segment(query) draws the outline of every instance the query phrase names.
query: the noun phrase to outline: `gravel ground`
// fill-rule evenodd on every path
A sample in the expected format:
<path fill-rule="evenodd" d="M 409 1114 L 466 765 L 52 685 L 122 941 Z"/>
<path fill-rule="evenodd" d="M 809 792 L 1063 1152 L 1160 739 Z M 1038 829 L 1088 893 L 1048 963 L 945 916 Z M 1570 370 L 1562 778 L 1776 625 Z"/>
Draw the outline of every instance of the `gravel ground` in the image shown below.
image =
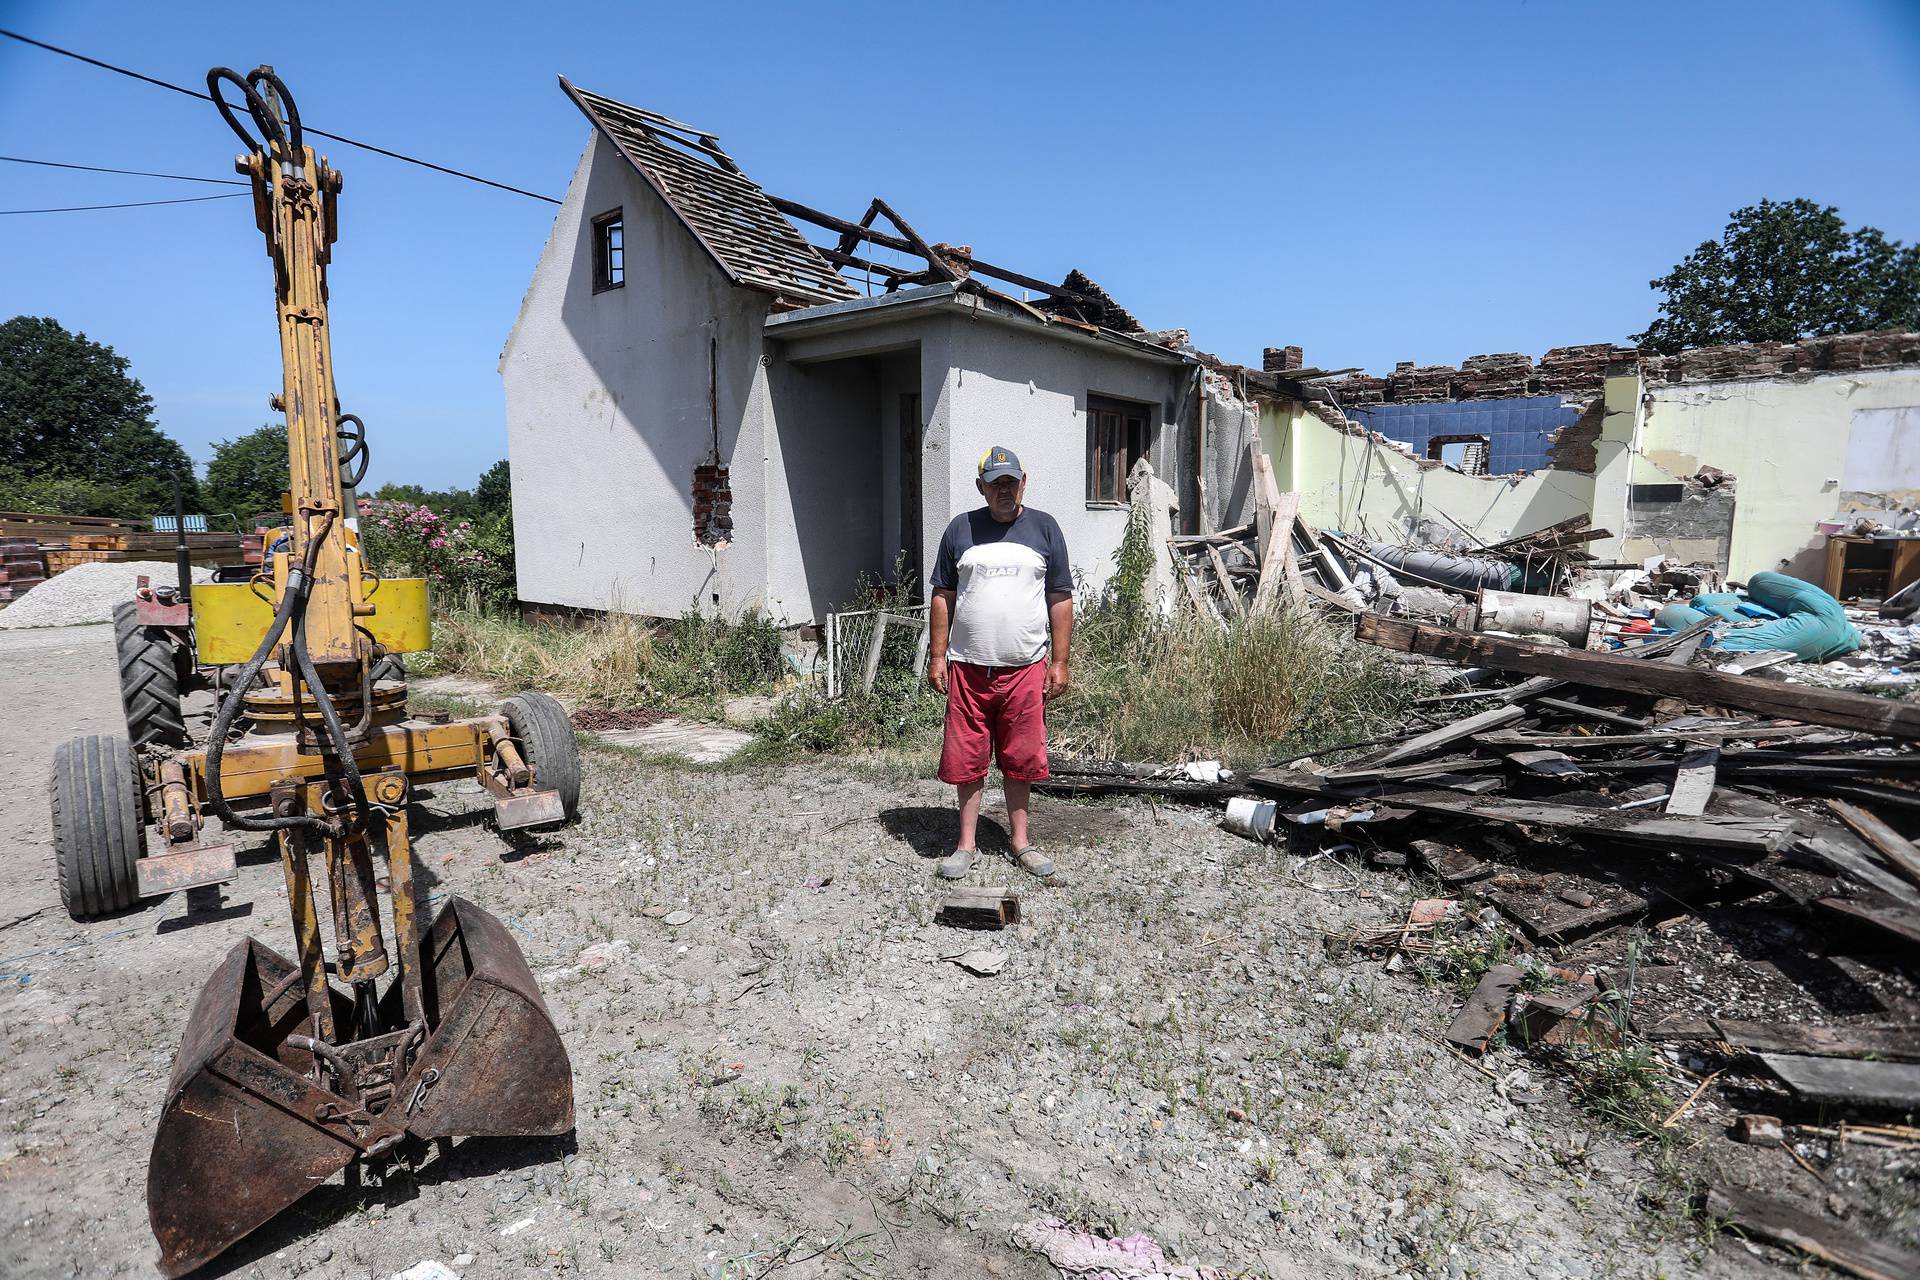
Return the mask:
<path fill-rule="evenodd" d="M 0 611 L 0 629 L 22 629 L 110 622 L 114 606 L 133 599 L 139 576 L 146 575 L 156 583 L 171 584 L 177 581 L 177 568 L 172 562 L 136 561 L 132 562 L 97 562 L 78 565 L 45 580 Z M 196 567 L 192 571 L 195 583 L 211 579 L 211 570 Z"/>
<path fill-rule="evenodd" d="M 444 784 L 414 808 L 424 895 L 464 894 L 502 917 L 526 952 L 573 1058 L 579 1125 L 561 1141 L 466 1140 L 351 1187 L 334 1178 L 220 1260 L 211 1274 L 380 1280 L 431 1259 L 468 1278 L 542 1274 L 603 1277 L 1052 1276 L 1044 1260 L 1008 1242 L 1015 1228 L 1049 1214 L 1114 1235 L 1145 1231 L 1179 1261 L 1274 1277 L 1410 1275 L 1499 1277 L 1737 1275 L 1761 1265 L 1743 1244 L 1703 1238 L 1652 1161 L 1572 1104 L 1556 1080 L 1503 1053 L 1483 1073 L 1435 1044 L 1457 997 L 1325 946 L 1323 934 L 1402 918 L 1414 890 L 1403 878 L 1363 871 L 1351 892 L 1316 892 L 1325 870 L 1222 832 L 1213 812 L 1145 803 L 1038 804 L 1035 830 L 1063 870 L 1044 886 L 995 857 L 971 881 L 1020 890 L 1025 919 L 1008 932 L 959 934 L 932 921 L 941 892 L 932 867 L 953 836 L 946 789 L 924 778 L 925 760 L 696 769 L 592 750 L 581 824 L 515 845 L 494 834 L 476 788 Z M 219 954 L 248 933 L 284 950 L 288 932 L 277 864 L 262 848 L 218 898 L 168 898 L 110 920 L 75 925 L 56 903 L 37 783 L 56 740 L 112 722 L 112 648 L 100 628 L 82 652 L 0 640 L 0 698 L 24 799 L 1 813 L 0 993 L 0 1274 L 16 1278 L 150 1275 L 154 1251 L 143 1209 L 145 1159 L 170 1062 L 192 1001 Z M 997 977 L 977 977 L 942 957 L 980 946 L 1006 953 Z"/>

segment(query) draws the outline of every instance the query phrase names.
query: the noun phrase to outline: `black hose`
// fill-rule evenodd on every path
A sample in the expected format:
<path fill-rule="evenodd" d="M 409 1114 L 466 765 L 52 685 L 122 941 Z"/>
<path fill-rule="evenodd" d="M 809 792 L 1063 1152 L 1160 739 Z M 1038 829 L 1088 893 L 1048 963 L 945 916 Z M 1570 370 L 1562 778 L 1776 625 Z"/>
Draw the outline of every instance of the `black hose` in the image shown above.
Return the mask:
<path fill-rule="evenodd" d="M 295 631 L 292 643 L 293 656 L 301 678 L 312 695 L 349 785 L 349 796 L 361 827 L 367 827 L 366 802 L 362 780 L 353 756 L 352 743 L 308 654 L 305 632 L 303 627 Z"/>
<path fill-rule="evenodd" d="M 297 615 L 303 615 L 310 582 L 303 565 L 289 575 L 289 583 L 263 640 L 221 702 L 210 731 L 205 770 L 210 805 L 226 825 L 242 830 L 273 831 L 302 827 L 325 827 L 325 820 L 308 815 L 265 818 L 253 818 L 237 813 L 225 799 L 221 783 L 221 765 L 226 737 L 238 715 L 247 691 L 251 689 L 276 642 Z"/>

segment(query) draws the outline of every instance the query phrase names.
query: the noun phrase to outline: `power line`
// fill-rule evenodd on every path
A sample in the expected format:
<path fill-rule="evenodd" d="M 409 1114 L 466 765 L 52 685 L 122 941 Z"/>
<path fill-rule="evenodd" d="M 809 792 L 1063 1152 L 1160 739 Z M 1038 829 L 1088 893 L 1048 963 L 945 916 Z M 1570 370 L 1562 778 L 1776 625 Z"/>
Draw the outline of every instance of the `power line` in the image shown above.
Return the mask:
<path fill-rule="evenodd" d="M 145 171 L 139 171 L 26 158 L 14 156 L 0 155 L 0 161 L 67 169 L 134 176 L 145 176 L 211 184 L 243 186 L 249 186 L 247 182 L 237 179 L 221 179 Z"/>
<path fill-rule="evenodd" d="M 124 203 L 51 208 L 0 210 L 0 216 L 118 209 L 210 201 L 245 197 L 247 191 L 207 196 Z"/>
<path fill-rule="evenodd" d="M 304 132 L 445 174 L 556 205 L 562 203 L 558 199 L 427 161 L 372 144 L 331 133 L 305 125 Z M 5 29 L 0 27 L 0 35 L 43 50 L 80 61 L 89 65 L 207 102 L 215 101 L 208 94 L 106 62 Z"/>

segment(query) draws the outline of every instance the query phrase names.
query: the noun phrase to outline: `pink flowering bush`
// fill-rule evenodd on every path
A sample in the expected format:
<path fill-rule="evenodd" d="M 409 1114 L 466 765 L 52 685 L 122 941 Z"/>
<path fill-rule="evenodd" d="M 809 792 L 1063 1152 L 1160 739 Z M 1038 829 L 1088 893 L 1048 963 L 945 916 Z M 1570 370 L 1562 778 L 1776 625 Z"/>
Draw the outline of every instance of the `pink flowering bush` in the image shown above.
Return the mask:
<path fill-rule="evenodd" d="M 476 524 L 469 520 L 449 520 L 426 506 L 402 501 L 375 500 L 364 504 L 360 522 L 361 545 L 369 563 L 383 577 L 423 576 L 429 579 L 431 589 L 446 605 L 473 599 L 486 608 L 504 608 L 512 603 L 515 593 L 513 533 L 509 514 L 484 517 Z"/>

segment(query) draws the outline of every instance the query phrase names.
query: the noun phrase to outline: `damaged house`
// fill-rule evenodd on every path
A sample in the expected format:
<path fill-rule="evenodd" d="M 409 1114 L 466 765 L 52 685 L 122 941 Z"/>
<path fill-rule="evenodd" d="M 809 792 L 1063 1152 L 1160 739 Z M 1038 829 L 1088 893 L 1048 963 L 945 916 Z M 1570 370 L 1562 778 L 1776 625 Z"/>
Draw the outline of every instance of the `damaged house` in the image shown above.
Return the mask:
<path fill-rule="evenodd" d="M 1770 569 L 1824 584 L 1835 595 L 1884 592 L 1920 576 L 1920 556 L 1903 556 L 1904 540 L 1835 538 L 1859 514 L 1892 529 L 1911 528 L 1920 498 L 1920 334 L 1870 333 L 1691 350 L 1667 357 L 1606 344 L 1556 348 L 1536 362 L 1525 355 L 1476 356 L 1457 367 L 1400 365 L 1388 376 L 1302 377 L 1298 347 L 1267 350 L 1264 370 L 1245 373 L 1261 401 L 1261 435 L 1283 487 L 1299 491 L 1301 514 L 1318 526 L 1355 531 L 1382 541 L 1473 546 L 1514 538 L 1582 515 L 1609 534 L 1588 548 L 1603 561 L 1638 562 L 1655 555 L 1719 566 L 1737 580 Z"/>
<path fill-rule="evenodd" d="M 1057 285 L 976 259 L 968 247 L 930 243 L 881 199 L 855 222 L 762 191 L 709 133 L 561 82 L 592 131 L 501 358 L 512 464 L 519 595 L 527 605 L 676 616 L 692 609 L 733 614 L 758 608 L 789 624 L 811 623 L 854 595 L 859 579 L 903 579 L 918 591 L 944 525 L 977 503 L 976 460 L 996 442 L 1017 450 L 1030 476 L 1028 501 L 1058 518 L 1083 583 L 1096 586 L 1108 572 L 1127 522 L 1127 475 L 1143 457 L 1174 490 L 1186 529 L 1229 517 L 1201 472 L 1207 374 L 1196 355 L 1154 335 L 1078 270 Z M 1230 457 L 1242 456 L 1256 424 L 1251 410 L 1234 415 Z"/>

